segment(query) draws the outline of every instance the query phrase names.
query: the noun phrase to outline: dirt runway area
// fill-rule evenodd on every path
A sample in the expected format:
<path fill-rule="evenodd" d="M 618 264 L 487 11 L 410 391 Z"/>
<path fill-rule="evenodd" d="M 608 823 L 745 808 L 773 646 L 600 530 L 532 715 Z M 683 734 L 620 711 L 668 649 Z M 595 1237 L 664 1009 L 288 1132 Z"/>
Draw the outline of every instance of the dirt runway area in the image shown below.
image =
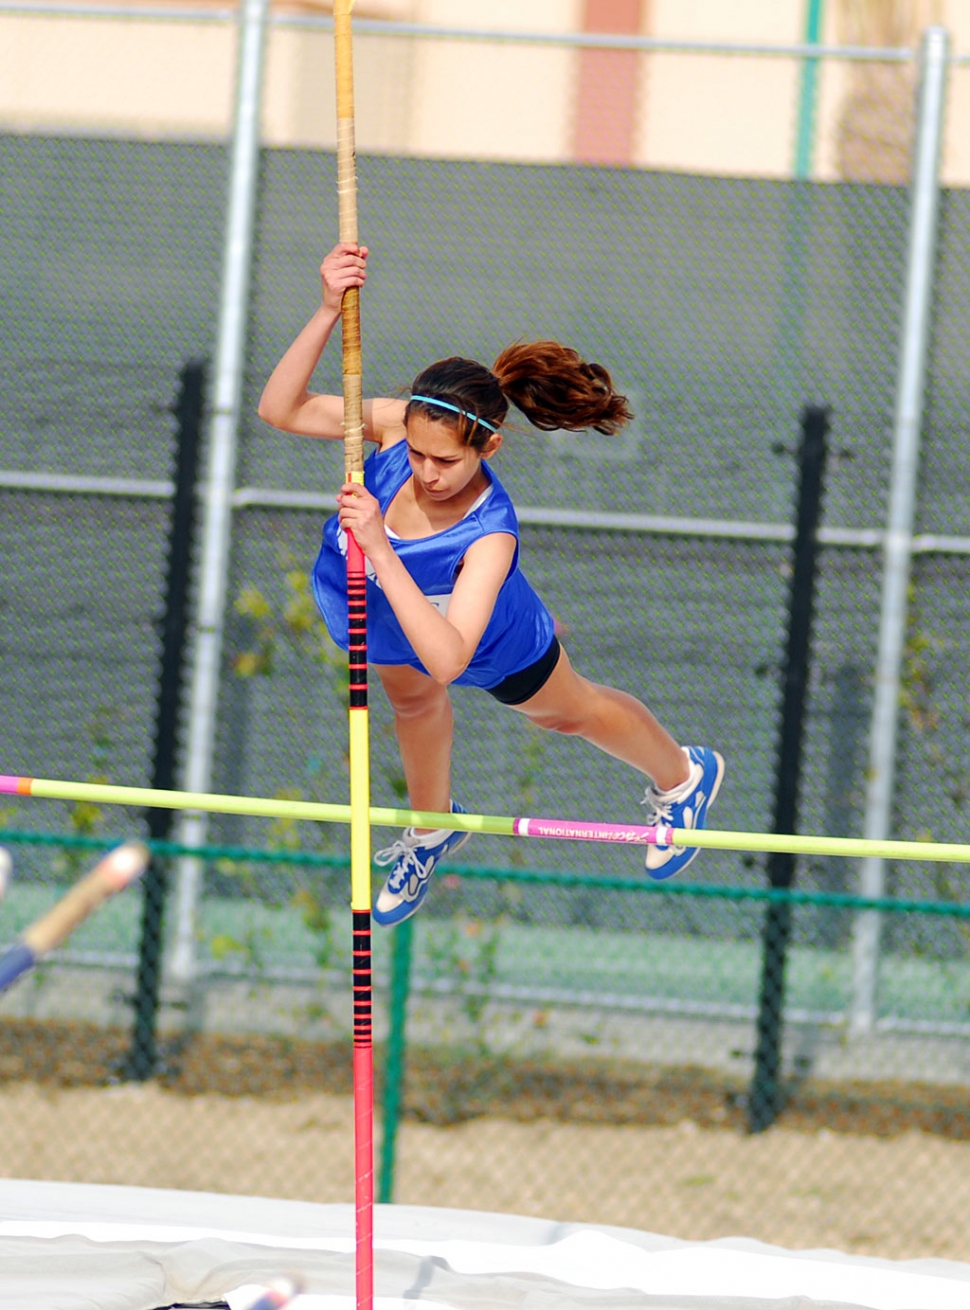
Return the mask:
<path fill-rule="evenodd" d="M 700 1071 L 604 1071 L 540 1076 L 504 1069 L 504 1090 L 484 1087 L 485 1070 L 467 1061 L 448 1070 L 415 1060 L 397 1141 L 393 1197 L 398 1202 L 623 1225 L 692 1240 L 740 1235 L 795 1249 L 821 1248 L 903 1259 L 935 1256 L 970 1262 L 970 1145 L 963 1094 L 950 1093 L 947 1105 L 896 1101 L 890 1118 L 886 1100 L 826 1096 L 803 1089 L 776 1125 L 759 1135 L 745 1132 L 735 1093 Z M 12 1048 L 9 1024 L 0 1035 L 0 1172 L 7 1177 L 93 1182 L 345 1202 L 353 1197 L 353 1111 L 346 1051 L 309 1053 L 279 1046 L 271 1063 L 253 1042 L 229 1042 L 186 1053 L 178 1070 L 153 1082 L 109 1084 L 94 1048 L 86 1049 L 76 1030 L 44 1045 L 36 1032 Z M 262 1082 L 271 1066 L 276 1082 Z"/>
<path fill-rule="evenodd" d="M 777 1127 L 756 1137 L 697 1126 L 687 1119 L 672 1127 L 565 1124 L 540 1120 L 524 1123 L 484 1118 L 446 1127 L 406 1122 L 400 1134 L 394 1198 L 402 1202 L 615 1224 L 696 1240 L 740 1234 L 790 1248 L 835 1248 L 842 1251 L 899 1258 L 937 1257 L 970 1260 L 966 1220 L 970 1145 L 910 1131 L 895 1139 L 859 1138 L 822 1131 L 808 1135 Z M 353 1198 L 352 1103 L 349 1097 L 307 1092 L 285 1101 L 206 1094 L 188 1097 L 150 1084 L 107 1089 L 42 1087 L 27 1084 L 0 1091 L 0 1169 L 5 1177 L 95 1182 L 347 1202 Z"/>

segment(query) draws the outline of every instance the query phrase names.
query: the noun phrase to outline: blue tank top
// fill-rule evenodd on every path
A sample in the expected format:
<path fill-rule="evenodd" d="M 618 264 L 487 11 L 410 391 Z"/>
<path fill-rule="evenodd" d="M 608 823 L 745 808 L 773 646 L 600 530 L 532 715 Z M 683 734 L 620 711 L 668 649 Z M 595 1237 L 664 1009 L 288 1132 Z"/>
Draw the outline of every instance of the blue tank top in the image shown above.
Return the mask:
<path fill-rule="evenodd" d="M 469 547 L 486 534 L 505 533 L 515 537 L 516 545 L 511 568 L 500 590 L 491 617 L 472 660 L 455 683 L 487 689 L 533 664 L 548 650 L 554 635 L 554 619 L 519 569 L 519 534 L 517 516 L 508 494 L 485 462 L 481 464 L 491 484 L 491 492 L 454 526 L 421 539 L 390 539 L 394 550 L 426 598 L 445 614 L 460 564 Z M 322 545 L 312 572 L 313 593 L 333 641 L 345 651 L 348 647 L 346 536 L 334 515 L 324 526 Z M 367 629 L 368 661 L 375 664 L 408 665 L 426 673 L 367 562 Z M 363 482 L 379 502 L 382 515 L 411 474 L 405 440 L 367 458 Z"/>

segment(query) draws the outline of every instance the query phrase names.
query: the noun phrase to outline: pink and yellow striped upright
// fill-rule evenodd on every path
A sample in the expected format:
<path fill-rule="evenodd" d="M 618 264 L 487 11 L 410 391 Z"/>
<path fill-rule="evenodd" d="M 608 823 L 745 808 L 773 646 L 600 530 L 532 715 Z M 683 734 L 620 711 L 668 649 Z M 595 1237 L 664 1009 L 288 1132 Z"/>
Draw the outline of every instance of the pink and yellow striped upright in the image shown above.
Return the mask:
<path fill-rule="evenodd" d="M 353 933 L 353 983 L 356 1259 L 356 1310 L 373 1310 L 373 1113 L 374 1109 L 372 1003 L 369 719 L 367 673 L 367 618 L 365 558 L 352 534 L 348 532 L 347 566 L 349 642 L 349 742 L 351 833 L 351 902 Z M 351 8 L 354 0 L 335 0 L 333 7 L 337 112 L 337 176 L 340 241 L 358 244 L 358 234 Z M 345 472 L 348 481 L 363 482 L 363 430 L 362 363 L 359 290 L 351 287 L 343 295 L 342 320 Z"/>

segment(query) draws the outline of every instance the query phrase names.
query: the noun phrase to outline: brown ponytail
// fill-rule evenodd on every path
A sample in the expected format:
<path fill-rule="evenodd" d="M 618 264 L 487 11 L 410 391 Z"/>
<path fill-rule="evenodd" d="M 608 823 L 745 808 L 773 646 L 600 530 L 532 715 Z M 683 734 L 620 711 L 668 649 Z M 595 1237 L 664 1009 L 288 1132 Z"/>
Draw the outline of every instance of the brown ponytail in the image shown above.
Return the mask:
<path fill-rule="evenodd" d="M 547 431 L 559 429 L 579 430 L 591 427 L 607 436 L 615 433 L 633 417 L 627 399 L 615 391 L 609 372 L 601 365 L 584 361 L 576 351 L 555 341 L 512 344 L 497 357 L 492 369 L 505 396 L 517 406 L 535 427 Z"/>
<path fill-rule="evenodd" d="M 551 340 L 510 346 L 500 354 L 491 370 L 476 361 L 454 356 L 431 365 L 414 379 L 404 421 L 416 412 L 455 429 L 462 443 L 482 451 L 507 417 L 509 401 L 513 402 L 533 425 L 543 431 L 566 429 L 575 431 L 590 428 L 611 436 L 633 417 L 625 397 L 615 392 L 609 372 L 599 364 L 585 362 L 576 351 Z"/>

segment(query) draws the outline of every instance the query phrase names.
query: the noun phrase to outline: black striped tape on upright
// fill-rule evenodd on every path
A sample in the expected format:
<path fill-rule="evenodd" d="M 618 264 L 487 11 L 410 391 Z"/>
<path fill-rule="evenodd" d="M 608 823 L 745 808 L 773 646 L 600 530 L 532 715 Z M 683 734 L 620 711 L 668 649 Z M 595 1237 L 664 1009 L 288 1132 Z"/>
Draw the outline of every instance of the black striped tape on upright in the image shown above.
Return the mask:
<path fill-rule="evenodd" d="M 371 946 L 371 917 L 369 911 L 354 911 L 352 916 L 353 938 L 353 965 L 352 974 L 354 1046 L 370 1047 L 372 1043 L 372 969 Z"/>
<path fill-rule="evenodd" d="M 368 703 L 367 688 L 366 598 L 366 576 L 361 574 L 348 577 L 348 627 L 349 641 L 348 658 L 349 680 L 349 704 L 351 709 L 365 709 Z"/>

